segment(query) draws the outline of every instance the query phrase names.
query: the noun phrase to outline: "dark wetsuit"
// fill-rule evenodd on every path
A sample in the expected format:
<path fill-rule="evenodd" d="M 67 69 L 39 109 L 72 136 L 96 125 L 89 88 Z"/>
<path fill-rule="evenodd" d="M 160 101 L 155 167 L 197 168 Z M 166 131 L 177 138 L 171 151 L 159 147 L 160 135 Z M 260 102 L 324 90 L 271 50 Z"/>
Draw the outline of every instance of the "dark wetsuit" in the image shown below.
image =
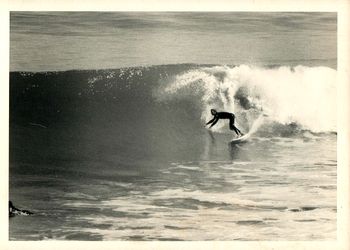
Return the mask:
<path fill-rule="evenodd" d="M 233 113 L 225 112 L 215 112 L 214 117 L 213 119 L 206 123 L 206 125 L 210 124 L 211 122 L 211 126 L 209 128 L 213 127 L 218 121 L 220 119 L 229 119 L 229 126 L 231 130 L 236 131 L 234 132 L 238 135 L 243 135 L 240 130 L 236 127 L 235 127 L 234 123 L 235 119 L 235 115 Z"/>
<path fill-rule="evenodd" d="M 9 202 L 9 216 L 12 217 L 16 215 L 29 215 L 33 214 L 33 213 L 27 210 L 21 210 L 13 206 L 12 202 L 10 200 Z"/>

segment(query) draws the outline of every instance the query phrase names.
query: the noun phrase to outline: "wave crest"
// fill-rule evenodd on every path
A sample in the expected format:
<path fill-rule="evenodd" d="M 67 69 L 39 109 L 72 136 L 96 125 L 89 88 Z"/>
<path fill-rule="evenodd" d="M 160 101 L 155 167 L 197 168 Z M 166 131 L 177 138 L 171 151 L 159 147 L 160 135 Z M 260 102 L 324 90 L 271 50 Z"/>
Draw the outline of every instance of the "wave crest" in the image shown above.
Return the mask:
<path fill-rule="evenodd" d="M 201 108 L 201 119 L 205 121 L 211 118 L 210 109 L 223 110 L 236 113 L 238 122 L 249 126 L 259 113 L 265 113 L 268 117 L 267 122 L 289 125 L 294 124 L 299 124 L 301 129 L 305 129 L 315 132 L 327 132 L 336 131 L 336 70 L 326 67 L 312 67 L 300 66 L 292 67 L 282 66 L 274 68 L 264 68 L 246 65 L 234 66 L 236 67 L 222 66 L 205 67 L 189 70 L 176 76 L 165 85 L 157 95 L 160 100 L 191 99 Z M 217 126 L 216 130 L 220 131 L 224 124 Z"/>

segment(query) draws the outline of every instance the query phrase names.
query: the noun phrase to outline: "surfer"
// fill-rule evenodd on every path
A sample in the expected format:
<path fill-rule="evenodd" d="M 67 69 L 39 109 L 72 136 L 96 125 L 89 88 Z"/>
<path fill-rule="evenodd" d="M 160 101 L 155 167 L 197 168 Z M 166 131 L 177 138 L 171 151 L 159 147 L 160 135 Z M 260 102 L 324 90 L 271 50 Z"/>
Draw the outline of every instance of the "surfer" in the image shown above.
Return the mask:
<path fill-rule="evenodd" d="M 241 136 L 243 135 L 239 129 L 234 125 L 235 117 L 236 116 L 232 113 L 226 112 L 218 112 L 214 109 L 211 109 L 211 114 L 215 117 L 212 119 L 208 122 L 207 121 L 206 125 L 212 124 L 211 125 L 209 128 L 213 127 L 218 121 L 220 119 L 229 119 L 229 126 L 231 130 L 235 131 L 235 132 L 238 136 L 241 135 Z"/>
<path fill-rule="evenodd" d="M 33 214 L 33 213 L 27 210 L 21 210 L 13 206 L 12 202 L 10 200 L 9 202 L 9 216 L 12 217 L 16 215 L 29 215 Z"/>

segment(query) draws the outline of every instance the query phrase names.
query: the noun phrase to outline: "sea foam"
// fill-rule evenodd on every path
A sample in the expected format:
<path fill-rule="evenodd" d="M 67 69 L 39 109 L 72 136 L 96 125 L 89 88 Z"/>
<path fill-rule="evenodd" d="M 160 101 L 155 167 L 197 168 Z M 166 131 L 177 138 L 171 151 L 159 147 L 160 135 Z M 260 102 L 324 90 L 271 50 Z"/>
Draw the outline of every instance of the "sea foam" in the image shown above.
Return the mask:
<path fill-rule="evenodd" d="M 289 124 L 294 123 L 299 124 L 302 128 L 316 132 L 336 132 L 336 79 L 337 71 L 327 67 L 311 67 L 301 66 L 291 67 L 285 66 L 266 68 L 244 65 L 234 67 L 224 66 L 204 67 L 197 69 L 193 69 L 178 75 L 168 83 L 161 93 L 163 99 L 196 99 L 201 109 L 203 122 L 211 119 L 210 109 L 223 110 L 236 113 L 239 117 L 244 117 L 248 122 L 252 123 L 260 113 L 264 113 L 268 120 L 282 124 Z M 220 123 L 215 129 L 219 131 L 224 124 Z"/>

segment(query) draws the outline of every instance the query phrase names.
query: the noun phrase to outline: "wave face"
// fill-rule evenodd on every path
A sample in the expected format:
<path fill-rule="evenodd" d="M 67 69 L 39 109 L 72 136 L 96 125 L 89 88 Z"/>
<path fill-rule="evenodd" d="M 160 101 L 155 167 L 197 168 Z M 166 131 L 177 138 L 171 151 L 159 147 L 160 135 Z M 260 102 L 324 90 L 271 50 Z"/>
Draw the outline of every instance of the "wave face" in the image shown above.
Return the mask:
<path fill-rule="evenodd" d="M 303 136 L 305 132 L 316 133 L 336 132 L 336 71 L 326 67 L 310 67 L 298 66 L 293 68 L 285 66 L 277 66 L 263 68 L 245 65 L 235 66 L 195 65 L 181 64 L 109 70 L 52 72 L 41 73 L 15 72 L 10 73 L 10 129 L 17 125 L 35 129 L 47 129 L 39 143 L 48 143 L 48 134 L 53 137 L 50 141 L 51 147 L 46 147 L 33 154 L 33 158 L 42 156 L 42 150 L 48 150 L 48 154 L 56 154 L 57 148 L 66 148 L 66 152 L 83 152 L 89 156 L 93 155 L 98 156 L 99 152 L 109 153 L 118 152 L 118 157 L 130 158 L 130 152 L 134 152 L 140 157 L 166 157 L 186 154 L 190 157 L 200 152 L 194 152 L 205 140 L 202 133 L 207 133 L 204 124 L 211 118 L 210 109 L 224 110 L 235 113 L 237 126 L 244 132 L 248 132 L 260 114 L 265 114 L 264 119 L 255 126 L 257 137 L 281 137 Z M 226 142 L 232 138 L 232 132 L 228 128 L 227 122 L 221 121 L 212 129 Z M 13 130 L 10 135 L 13 146 L 22 147 L 34 138 L 22 136 L 13 139 Z"/>

